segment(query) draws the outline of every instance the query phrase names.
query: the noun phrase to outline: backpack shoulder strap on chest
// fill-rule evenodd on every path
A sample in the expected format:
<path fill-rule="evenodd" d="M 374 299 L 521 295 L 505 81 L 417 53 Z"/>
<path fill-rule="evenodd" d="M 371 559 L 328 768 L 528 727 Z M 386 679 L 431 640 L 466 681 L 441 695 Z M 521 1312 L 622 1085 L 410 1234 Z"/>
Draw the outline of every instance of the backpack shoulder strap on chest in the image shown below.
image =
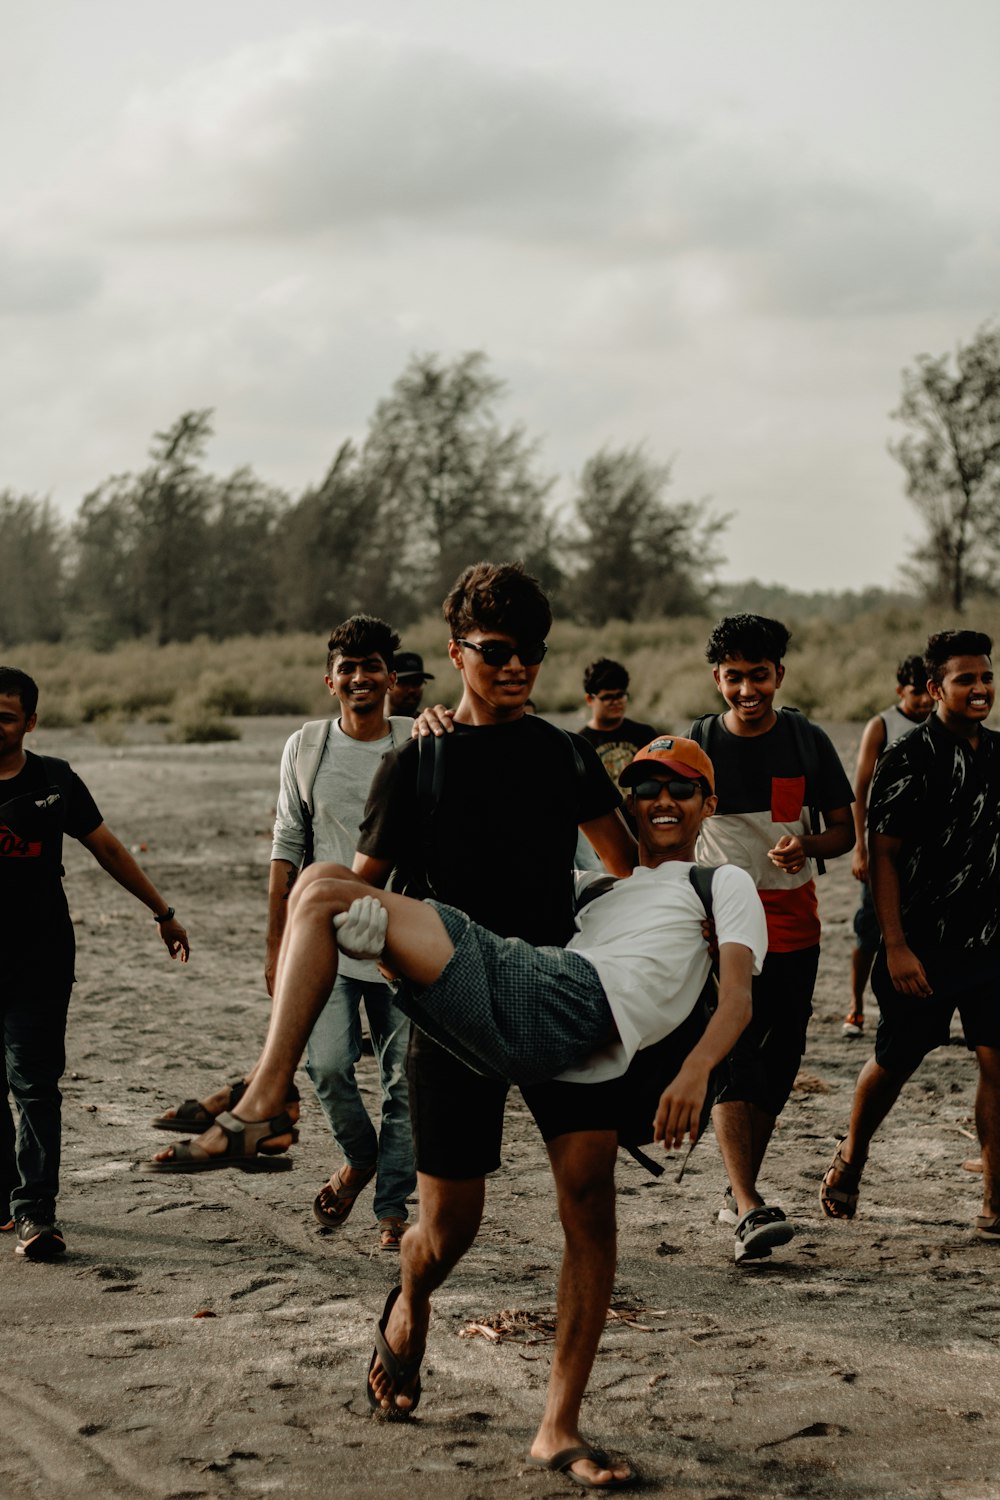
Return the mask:
<path fill-rule="evenodd" d="M 704 750 L 708 751 L 708 747 L 711 725 L 718 715 L 710 713 L 698 717 L 692 722 L 689 737 Z"/>
<path fill-rule="evenodd" d="M 295 772 L 300 801 L 311 817 L 314 809 L 312 795 L 315 779 L 331 727 L 331 719 L 306 722 L 301 729 L 295 755 Z"/>
<path fill-rule="evenodd" d="M 708 920 L 713 920 L 713 903 L 712 886 L 716 868 L 694 864 L 689 868 L 689 879 L 697 894 L 704 908 Z"/>

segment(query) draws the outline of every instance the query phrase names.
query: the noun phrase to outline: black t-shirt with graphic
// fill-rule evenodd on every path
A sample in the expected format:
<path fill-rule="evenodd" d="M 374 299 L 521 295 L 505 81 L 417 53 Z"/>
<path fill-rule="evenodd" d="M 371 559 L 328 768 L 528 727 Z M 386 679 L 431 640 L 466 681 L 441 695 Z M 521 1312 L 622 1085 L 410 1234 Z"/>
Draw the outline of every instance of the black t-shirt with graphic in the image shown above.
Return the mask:
<path fill-rule="evenodd" d="M 898 864 L 902 923 L 907 939 L 919 952 L 928 947 L 975 950 L 1000 947 L 1000 734 L 980 727 L 976 750 L 945 728 L 936 715 L 889 747 L 878 762 L 872 784 L 868 813 L 868 831 L 902 840 Z"/>
<path fill-rule="evenodd" d="M 26 939 L 33 944 L 57 943 L 62 946 L 71 934 L 67 904 L 62 885 L 62 844 L 64 833 L 80 840 L 94 831 L 104 821 L 87 787 L 64 761 L 49 766 L 44 759 L 28 751 L 26 765 L 15 777 L 0 781 L 0 938 L 8 952 L 14 943 L 20 952 Z"/>
<path fill-rule="evenodd" d="M 618 787 L 621 773 L 634 758 L 636 752 L 658 737 L 659 732 L 650 725 L 630 720 L 626 716 L 614 730 L 596 730 L 585 724 L 578 732 L 580 736 L 593 746 L 613 784 Z M 622 811 L 632 832 L 636 833 L 636 824 L 626 806 Z"/>
<path fill-rule="evenodd" d="M 502 936 L 518 936 L 538 945 L 563 945 L 573 933 L 573 867 L 578 825 L 619 808 L 621 799 L 589 745 L 528 714 L 508 724 L 480 726 L 457 725 L 445 741 L 442 792 L 432 817 L 429 839 L 417 799 L 418 742 L 414 741 L 385 756 L 374 776 L 358 844 L 359 852 L 397 866 L 397 890 L 426 871 L 433 896 L 464 911 L 477 922 Z M 581 776 L 573 751 L 574 745 L 584 766 Z"/>

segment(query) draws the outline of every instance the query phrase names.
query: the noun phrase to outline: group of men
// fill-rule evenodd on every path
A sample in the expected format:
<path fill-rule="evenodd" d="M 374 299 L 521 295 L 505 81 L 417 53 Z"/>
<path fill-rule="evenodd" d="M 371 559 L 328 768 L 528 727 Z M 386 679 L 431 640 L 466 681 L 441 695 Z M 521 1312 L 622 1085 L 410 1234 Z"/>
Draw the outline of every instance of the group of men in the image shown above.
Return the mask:
<path fill-rule="evenodd" d="M 412 711 L 428 674 L 383 621 L 356 615 L 329 639 L 326 680 L 340 717 L 303 726 L 284 749 L 269 885 L 266 980 L 275 1002 L 261 1059 L 235 1084 L 166 1112 L 155 1123 L 193 1137 L 159 1152 L 150 1169 L 175 1173 L 267 1164 L 292 1144 L 299 1106 L 293 1078 L 302 1054 L 344 1159 L 314 1200 L 316 1218 L 336 1229 L 373 1178 L 380 1247 L 400 1254 L 400 1276 L 379 1319 L 365 1390 L 373 1411 L 400 1421 L 416 1408 L 432 1294 L 476 1238 L 489 1174 L 501 1164 L 504 1103 L 511 1081 L 518 1083 L 548 1150 L 565 1241 L 547 1405 L 528 1458 L 590 1488 L 620 1488 L 637 1471 L 582 1440 L 579 1412 L 610 1298 L 615 1261 L 614 1166 L 618 1145 L 696 1140 L 709 1103 L 728 1179 L 718 1217 L 733 1229 L 736 1261 L 756 1261 L 793 1237 L 793 1224 L 757 1190 L 765 1152 L 801 1062 L 820 952 L 815 865 L 852 849 L 859 812 L 831 741 L 800 714 L 775 707 L 790 635 L 780 623 L 754 614 L 726 618 L 713 631 L 706 651 L 726 711 L 698 719 L 684 738 L 626 719 L 628 673 L 604 657 L 589 668 L 584 683 L 591 720 L 573 737 L 528 712 L 552 617 L 542 589 L 518 564 L 481 564 L 465 569 L 445 601 L 449 660 L 462 686 L 458 708 L 427 710 L 417 723 L 395 712 L 399 666 L 409 668 Z M 867 833 L 873 899 L 884 941 L 871 978 L 882 1012 L 876 1056 L 860 1076 L 850 1127 L 820 1190 L 827 1215 L 852 1217 L 870 1137 L 922 1056 L 945 1037 L 956 1004 L 980 1066 L 977 1119 L 984 1154 L 982 1236 L 1000 1239 L 1000 1034 L 986 992 L 1000 948 L 1000 781 L 995 737 L 981 726 L 993 702 L 989 638 L 966 631 L 931 638 L 925 679 L 936 714 L 898 743 L 888 722 L 873 759 Z M 30 716 L 15 684 L 0 674 L 0 777 L 17 762 Z M 381 1124 L 377 1131 L 356 1088 L 363 1003 L 382 1082 Z M 34 1204 L 38 1258 L 54 1252 L 54 1190 Z M 717 1005 L 707 1003 L 706 900 L 713 918 L 719 972 Z M 572 876 L 579 829 L 604 870 Z M 18 1249 L 32 1163 L 19 1141 Z M 689 878 L 698 865 L 716 869 L 708 894 Z M 129 888 L 162 914 L 162 901 L 131 876 Z M 32 1106 L 10 1072 L 23 1130 Z M 93 812 L 64 826 L 88 842 Z M 415 1227 L 406 1216 L 415 1181 L 421 1210 Z M 168 946 L 188 948 L 160 916 Z M 13 1029 L 3 1017 L 9 1071 Z"/>

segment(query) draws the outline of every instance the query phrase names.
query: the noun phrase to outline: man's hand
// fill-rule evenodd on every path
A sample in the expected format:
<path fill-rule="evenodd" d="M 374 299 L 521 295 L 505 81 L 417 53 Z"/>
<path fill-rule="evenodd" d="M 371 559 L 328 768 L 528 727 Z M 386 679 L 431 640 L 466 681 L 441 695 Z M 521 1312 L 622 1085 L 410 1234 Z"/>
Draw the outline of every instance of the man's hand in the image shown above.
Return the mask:
<path fill-rule="evenodd" d="M 701 933 L 713 961 L 717 961 L 719 957 L 719 948 L 717 934 L 714 921 L 706 916 L 701 923 Z"/>
<path fill-rule="evenodd" d="M 920 997 L 930 997 L 934 992 L 928 981 L 923 965 L 915 953 L 905 943 L 886 950 L 888 970 L 894 987 L 899 993 Z"/>
<path fill-rule="evenodd" d="M 432 734 L 438 737 L 453 732 L 454 710 L 443 705 L 425 706 L 415 720 L 411 733 L 412 738 L 425 737 Z"/>
<path fill-rule="evenodd" d="M 869 872 L 867 848 L 861 843 L 857 843 L 852 857 L 851 872 L 854 878 L 860 882 L 868 882 Z"/>
<path fill-rule="evenodd" d="M 681 1148 L 687 1135 L 693 1145 L 698 1138 L 698 1127 L 711 1070 L 692 1063 L 690 1057 L 661 1095 L 654 1121 L 654 1141 L 662 1141 L 666 1150 Z"/>
<path fill-rule="evenodd" d="M 181 962 L 187 962 L 190 951 L 190 943 L 185 929 L 174 915 L 169 920 L 158 924 L 160 936 L 172 958 L 180 958 Z"/>
<path fill-rule="evenodd" d="M 384 947 L 388 922 L 388 913 L 376 897 L 364 896 L 353 901 L 347 911 L 335 914 L 333 920 L 338 947 L 349 958 L 360 960 L 377 960 L 381 955 Z"/>
<path fill-rule="evenodd" d="M 796 836 L 786 834 L 781 837 L 773 848 L 768 851 L 768 857 L 775 866 L 789 873 L 798 873 L 803 869 L 806 861 L 806 855 L 800 839 Z"/>

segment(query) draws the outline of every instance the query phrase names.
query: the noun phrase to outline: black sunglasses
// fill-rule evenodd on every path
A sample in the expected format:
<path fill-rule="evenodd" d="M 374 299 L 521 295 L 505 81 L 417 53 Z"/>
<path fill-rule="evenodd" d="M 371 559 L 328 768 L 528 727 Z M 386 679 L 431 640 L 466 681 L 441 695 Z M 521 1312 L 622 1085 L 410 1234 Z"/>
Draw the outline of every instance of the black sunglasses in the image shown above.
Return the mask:
<path fill-rule="evenodd" d="M 689 780 L 673 780 L 652 779 L 637 783 L 629 788 L 635 797 L 644 800 L 654 799 L 658 797 L 662 788 L 666 787 L 671 797 L 677 801 L 685 801 L 692 797 L 701 784 L 697 781 Z"/>
<path fill-rule="evenodd" d="M 462 638 L 456 638 L 456 644 L 462 647 L 471 649 L 480 654 L 485 664 L 492 667 L 504 667 L 516 654 L 523 666 L 533 666 L 541 663 L 547 651 L 547 643 L 543 641 L 523 646 L 514 646 L 498 641 L 488 641 L 478 644 Z"/>

